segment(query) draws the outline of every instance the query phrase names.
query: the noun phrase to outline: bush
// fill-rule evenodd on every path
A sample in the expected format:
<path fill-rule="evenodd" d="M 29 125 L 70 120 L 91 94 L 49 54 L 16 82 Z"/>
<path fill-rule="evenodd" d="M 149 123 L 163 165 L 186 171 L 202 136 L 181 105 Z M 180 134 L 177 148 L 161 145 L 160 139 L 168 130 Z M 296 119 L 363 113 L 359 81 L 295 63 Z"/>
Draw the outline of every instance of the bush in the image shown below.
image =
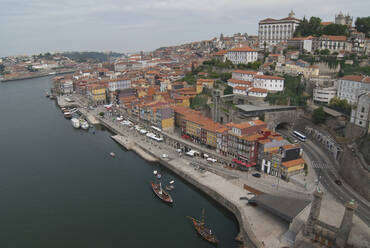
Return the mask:
<path fill-rule="evenodd" d="M 320 107 L 316 109 L 313 111 L 312 119 L 315 124 L 324 123 L 326 119 L 326 113 L 324 111 L 323 107 Z"/>
<path fill-rule="evenodd" d="M 99 116 L 103 117 L 104 116 L 104 112 L 100 112 L 99 115 Z"/>
<path fill-rule="evenodd" d="M 224 90 L 224 95 L 234 94 L 233 93 L 233 88 L 230 86 L 228 84 Z"/>

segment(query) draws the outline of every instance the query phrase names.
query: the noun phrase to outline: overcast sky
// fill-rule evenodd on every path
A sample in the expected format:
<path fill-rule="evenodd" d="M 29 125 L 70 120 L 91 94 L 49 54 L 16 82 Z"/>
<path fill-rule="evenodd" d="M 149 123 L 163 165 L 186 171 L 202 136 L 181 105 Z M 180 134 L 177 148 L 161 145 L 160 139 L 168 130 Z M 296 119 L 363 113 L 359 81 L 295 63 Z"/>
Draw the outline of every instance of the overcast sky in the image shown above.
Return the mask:
<path fill-rule="evenodd" d="M 228 35 L 239 32 L 251 34 L 257 34 L 258 21 L 267 17 L 276 18 L 285 18 L 292 9 L 298 18 L 315 15 L 326 21 L 333 21 L 335 13 L 342 11 L 355 17 L 369 16 L 370 1 L 366 0 L 309 0 L 219 0 L 0 0 L 0 56 L 27 54 L 29 55 L 43 52 L 70 51 L 114 51 L 125 52 L 145 50 L 149 51 L 162 46 L 174 45 L 192 41 L 210 39 L 222 33 Z"/>

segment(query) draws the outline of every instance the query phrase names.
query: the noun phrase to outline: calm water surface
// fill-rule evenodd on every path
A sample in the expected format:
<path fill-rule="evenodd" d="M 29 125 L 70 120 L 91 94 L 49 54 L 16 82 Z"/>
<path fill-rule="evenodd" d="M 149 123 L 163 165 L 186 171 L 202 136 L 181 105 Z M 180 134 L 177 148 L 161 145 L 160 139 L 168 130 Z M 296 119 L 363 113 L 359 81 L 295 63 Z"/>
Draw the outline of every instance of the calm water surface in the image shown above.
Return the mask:
<path fill-rule="evenodd" d="M 158 247 L 213 247 L 198 236 L 186 216 L 200 217 L 202 208 L 206 209 L 206 221 L 212 228 L 220 240 L 219 247 L 236 247 L 235 237 L 238 231 L 238 226 L 234 216 L 212 200 L 158 164 L 146 162 L 134 153 L 124 150 L 111 140 L 109 131 L 99 130 L 94 132 L 73 129 L 69 120 L 66 120 L 54 102 L 45 97 L 45 92 L 50 86 L 52 78 L 40 78 L 13 82 L 0 83 L 0 243 L 0 247 L 7 248 L 62 248 Z M 149 185 L 153 169 L 162 170 L 164 182 L 174 178 L 176 188 L 173 192 L 174 204 L 172 208 L 155 197 Z M 117 154 L 115 159 L 108 155 L 112 151 Z"/>

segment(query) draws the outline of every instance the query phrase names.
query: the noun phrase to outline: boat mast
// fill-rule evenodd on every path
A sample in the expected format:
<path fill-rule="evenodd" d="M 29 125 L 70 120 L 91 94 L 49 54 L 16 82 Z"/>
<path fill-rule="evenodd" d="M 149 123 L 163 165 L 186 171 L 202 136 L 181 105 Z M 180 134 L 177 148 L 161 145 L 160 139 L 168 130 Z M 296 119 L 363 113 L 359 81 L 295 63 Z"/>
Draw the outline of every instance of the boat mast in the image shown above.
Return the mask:
<path fill-rule="evenodd" d="M 201 220 L 202 224 L 206 223 L 204 221 L 205 212 L 205 210 L 203 207 L 202 212 L 202 219 Z"/>

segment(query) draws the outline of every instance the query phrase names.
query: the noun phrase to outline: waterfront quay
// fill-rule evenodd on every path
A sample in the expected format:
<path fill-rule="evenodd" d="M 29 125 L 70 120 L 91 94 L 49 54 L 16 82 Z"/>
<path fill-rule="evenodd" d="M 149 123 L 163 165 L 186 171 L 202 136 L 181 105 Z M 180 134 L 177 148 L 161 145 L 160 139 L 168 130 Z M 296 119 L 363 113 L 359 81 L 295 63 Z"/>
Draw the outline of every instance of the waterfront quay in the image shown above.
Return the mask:
<path fill-rule="evenodd" d="M 221 156 L 206 148 L 182 139 L 174 134 L 163 132 L 158 133 L 165 141 L 158 143 L 139 133 L 132 127 L 125 126 L 121 124 L 111 112 L 102 107 L 88 109 L 86 99 L 76 96 L 76 102 L 81 106 L 80 111 L 90 122 L 99 123 L 103 125 L 115 134 L 111 138 L 127 149 L 134 151 L 147 161 L 159 162 L 210 196 L 233 213 L 239 222 L 240 230 L 238 237 L 242 237 L 248 247 L 272 247 L 291 246 L 297 240 L 294 236 L 303 225 L 309 213 L 309 207 L 305 208 L 294 222 L 290 223 L 283 220 L 276 215 L 261 208 L 248 204 L 248 199 L 253 197 L 255 192 L 260 192 L 276 196 L 305 200 L 311 200 L 312 194 L 316 187 L 314 183 L 316 179 L 314 170 L 309 165 L 309 175 L 305 183 L 300 182 L 290 183 L 283 181 L 276 181 L 276 177 L 264 175 L 260 178 L 253 177 L 250 172 L 232 170 L 226 166 L 230 161 L 225 157 Z M 323 218 L 337 227 L 340 223 L 332 219 L 340 220 L 341 213 L 332 213 L 329 209 L 345 209 L 330 197 L 322 202 L 327 207 L 322 210 Z M 179 149 L 183 152 L 190 149 L 199 151 L 217 159 L 214 164 L 197 156 L 193 157 L 183 156 Z M 356 243 L 356 237 L 363 237 L 368 231 L 359 219 L 355 217 L 354 234 L 351 239 Z M 149 131 L 156 133 L 150 126 L 123 114 L 125 119 L 139 125 Z M 311 164 L 310 159 L 304 154 L 307 164 Z M 99 116 L 100 112 L 104 112 L 104 117 Z"/>

